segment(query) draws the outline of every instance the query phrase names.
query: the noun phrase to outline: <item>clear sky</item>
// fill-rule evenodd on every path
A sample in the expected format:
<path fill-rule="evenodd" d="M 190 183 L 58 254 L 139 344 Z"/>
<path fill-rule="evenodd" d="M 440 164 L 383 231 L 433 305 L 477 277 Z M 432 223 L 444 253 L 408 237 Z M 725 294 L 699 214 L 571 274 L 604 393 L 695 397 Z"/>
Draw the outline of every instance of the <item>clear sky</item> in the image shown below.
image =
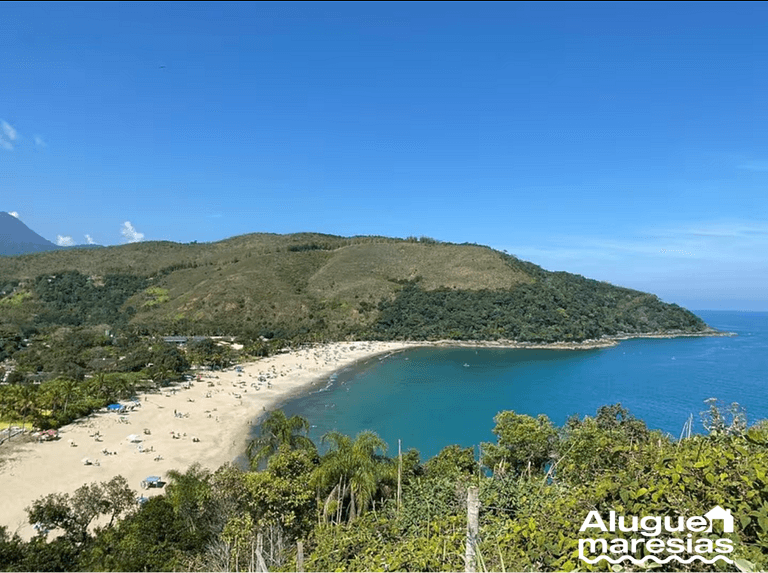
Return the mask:
<path fill-rule="evenodd" d="M 446 241 L 484 243 L 544 266 L 657 293 L 662 299 L 696 309 L 768 310 L 768 9 L 766 3 L 655 3 L 287 4 L 5 3 L 0 3 L 0 210 L 16 213 L 29 227 L 53 242 L 115 244 L 133 240 L 213 241 L 244 233 L 313 231 L 343 235 L 427 236 Z"/>

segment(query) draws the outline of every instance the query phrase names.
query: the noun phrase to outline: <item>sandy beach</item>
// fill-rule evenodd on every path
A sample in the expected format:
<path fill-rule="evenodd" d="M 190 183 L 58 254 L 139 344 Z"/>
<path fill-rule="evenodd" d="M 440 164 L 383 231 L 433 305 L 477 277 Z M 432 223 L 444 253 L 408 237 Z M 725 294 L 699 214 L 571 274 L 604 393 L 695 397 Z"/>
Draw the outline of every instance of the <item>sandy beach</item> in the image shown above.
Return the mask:
<path fill-rule="evenodd" d="M 27 521 L 26 508 L 36 499 L 51 493 L 71 493 L 86 483 L 107 481 L 117 475 L 124 476 L 137 493 L 149 496 L 161 494 L 161 489 L 141 489 L 141 481 L 152 474 L 164 478 L 168 470 L 185 470 L 195 462 L 214 470 L 244 454 L 251 426 L 258 417 L 315 383 L 324 384 L 330 374 L 355 362 L 378 354 L 396 351 L 418 344 L 398 342 L 353 342 L 328 344 L 265 358 L 257 362 L 240 364 L 241 373 L 233 368 L 217 372 L 203 372 L 189 383 L 181 383 L 160 392 L 140 395 L 138 406 L 123 414 L 103 411 L 60 429 L 60 440 L 40 443 L 15 440 L 0 445 L 0 525 L 28 540 L 36 532 Z M 85 458 L 93 462 L 86 466 Z"/>
<path fill-rule="evenodd" d="M 352 342 L 326 344 L 273 356 L 222 371 L 193 373 L 195 379 L 154 393 L 140 395 L 138 405 L 124 414 L 103 411 L 61 428 L 59 440 L 41 443 L 23 442 L 18 438 L 0 445 L 0 524 L 28 539 L 35 533 L 24 510 L 37 498 L 54 492 L 71 493 L 86 483 L 107 481 L 117 475 L 123 475 L 138 494 L 148 496 L 162 494 L 162 489 L 141 489 L 141 481 L 152 475 L 165 479 L 168 470 L 185 470 L 196 462 L 212 471 L 244 454 L 252 426 L 258 418 L 289 398 L 316 384 L 325 384 L 332 373 L 356 362 L 380 354 L 421 346 L 454 346 L 496 348 L 542 348 L 564 350 L 581 350 L 613 346 L 621 339 L 667 335 L 649 334 L 586 341 L 537 344 L 508 341 L 476 342 L 449 340 L 433 342 Z"/>

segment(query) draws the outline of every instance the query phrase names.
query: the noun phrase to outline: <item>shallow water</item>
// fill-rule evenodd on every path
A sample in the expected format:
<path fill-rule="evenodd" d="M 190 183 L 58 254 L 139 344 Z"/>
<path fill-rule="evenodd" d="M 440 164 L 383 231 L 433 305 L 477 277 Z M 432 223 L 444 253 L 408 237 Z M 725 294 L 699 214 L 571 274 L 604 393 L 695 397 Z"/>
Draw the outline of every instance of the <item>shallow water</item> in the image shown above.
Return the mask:
<path fill-rule="evenodd" d="M 286 415 L 298 414 L 310 420 L 312 439 L 319 443 L 322 435 L 333 429 L 352 435 L 369 428 L 390 443 L 390 453 L 395 452 L 400 438 L 404 449 L 417 448 L 424 459 L 439 452 L 444 446 L 455 443 L 467 447 L 494 440 L 492 419 L 499 411 L 510 410 L 531 415 L 545 414 L 560 426 L 571 415 L 594 415 L 599 406 L 619 402 L 650 426 L 678 436 L 689 415 L 694 414 L 695 430 L 702 431 L 699 414 L 706 406 L 703 401 L 713 396 L 726 403 L 737 402 L 746 408 L 750 421 L 768 417 L 768 314 L 722 311 L 698 311 L 698 315 L 715 328 L 738 333 L 737 337 L 719 337 L 629 340 L 621 342 L 617 347 L 584 351 L 421 348 L 372 359 L 344 370 L 318 385 L 318 390 L 283 405 Z"/>

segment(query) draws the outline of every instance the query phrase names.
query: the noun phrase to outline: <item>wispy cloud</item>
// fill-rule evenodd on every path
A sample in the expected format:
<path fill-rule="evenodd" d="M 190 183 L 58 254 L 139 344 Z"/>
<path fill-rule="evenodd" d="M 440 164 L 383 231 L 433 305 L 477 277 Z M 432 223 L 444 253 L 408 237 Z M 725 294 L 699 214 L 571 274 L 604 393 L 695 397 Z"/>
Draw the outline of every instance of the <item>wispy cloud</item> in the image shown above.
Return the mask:
<path fill-rule="evenodd" d="M 14 150 L 14 143 L 16 140 L 18 135 L 16 129 L 4 120 L 0 120 L 0 131 L 3 133 L 0 133 L 0 147 L 1 147 L 7 150 Z"/>
<path fill-rule="evenodd" d="M 73 246 L 76 244 L 74 240 L 71 236 L 66 236 L 58 235 L 57 238 L 56 244 L 59 246 L 63 246 L 67 247 L 69 246 Z"/>
<path fill-rule="evenodd" d="M 4 133 L 5 137 L 12 141 L 17 140 L 17 133 L 16 129 L 9 124 L 3 120 L 2 123 L 2 129 Z"/>
<path fill-rule="evenodd" d="M 37 147 L 43 147 L 41 148 L 47 147 L 47 143 L 45 142 L 41 136 L 37 135 L 34 136 L 34 141 Z"/>
<path fill-rule="evenodd" d="M 768 223 L 744 221 L 712 221 L 693 225 L 684 223 L 673 227 L 641 229 L 624 236 L 548 236 L 537 244 L 509 245 L 507 249 L 523 259 L 530 260 L 552 270 L 566 270 L 591 273 L 616 272 L 623 276 L 669 272 L 689 272 L 701 273 L 707 270 L 715 274 L 728 269 L 740 268 L 746 272 L 751 269 L 765 268 L 765 254 L 768 250 Z"/>
<path fill-rule="evenodd" d="M 129 221 L 125 221 L 121 229 L 121 233 L 127 242 L 130 243 L 139 242 L 143 240 L 144 234 L 137 231 Z"/>
<path fill-rule="evenodd" d="M 16 218 L 19 218 L 19 213 L 15 211 L 10 211 L 12 212 L 8 212 L 8 214 Z"/>
<path fill-rule="evenodd" d="M 88 234 L 86 234 L 85 237 L 87 244 L 92 245 L 97 243 L 93 240 L 93 238 Z"/>

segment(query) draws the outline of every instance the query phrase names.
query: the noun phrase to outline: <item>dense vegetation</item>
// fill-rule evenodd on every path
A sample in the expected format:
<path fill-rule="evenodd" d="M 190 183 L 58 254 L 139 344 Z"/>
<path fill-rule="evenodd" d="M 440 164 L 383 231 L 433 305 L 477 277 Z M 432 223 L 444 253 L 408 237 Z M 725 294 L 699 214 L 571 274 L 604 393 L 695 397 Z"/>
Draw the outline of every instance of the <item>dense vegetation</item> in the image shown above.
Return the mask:
<path fill-rule="evenodd" d="M 522 284 L 510 291 L 458 291 L 447 289 L 426 291 L 413 284 L 406 286 L 393 301 L 382 301 L 377 331 L 387 338 L 404 339 L 505 339 L 548 342 L 593 339 L 606 335 L 658 332 L 697 331 L 706 326 L 699 318 L 681 307 L 664 303 L 654 296 L 563 273 L 553 273 L 543 280 L 528 284 Z"/>
<path fill-rule="evenodd" d="M 184 355 L 176 346 L 125 335 L 116 336 L 97 327 L 63 328 L 38 337 L 37 344 L 25 347 L 14 354 L 16 367 L 4 385 L 0 385 L 0 421 L 6 424 L 31 422 L 33 426 L 43 429 L 57 428 L 118 400 L 132 397 L 140 389 L 148 389 L 179 378 L 189 367 L 188 357 L 198 363 L 204 363 L 209 355 L 202 356 L 192 348 L 190 353 Z"/>
<path fill-rule="evenodd" d="M 717 504 L 731 509 L 736 519 L 733 534 L 716 529 L 703 537 L 732 539 L 735 550 L 730 556 L 744 572 L 768 567 L 768 423 L 748 427 L 743 412 L 736 404 L 725 409 L 712 401 L 703 417 L 708 433 L 677 440 L 649 429 L 619 405 L 602 407 L 594 417 L 574 418 L 558 429 L 544 416 L 535 418 L 506 411 L 496 416 L 496 443 L 483 444 L 479 461 L 471 448 L 451 446 L 424 463 L 413 449 L 399 459 L 386 456 L 385 443 L 368 431 L 354 438 L 333 433 L 325 437 L 322 454 L 306 437 L 306 421 L 273 412 L 251 450 L 254 470 L 244 471 L 228 465 L 213 472 L 194 466 L 184 473 L 172 472 L 165 494 L 140 505 L 129 502 L 135 495 L 121 479 L 85 486 L 70 496 L 53 494 L 37 500 L 29 509 L 30 522 L 38 523 L 40 534 L 28 543 L 0 529 L 0 568 L 7 570 L 296 570 L 300 541 L 306 570 L 412 570 L 463 570 L 467 522 L 467 488 L 479 487 L 480 507 L 476 570 L 610 570 L 604 561 L 593 566 L 578 560 L 579 527 L 591 509 L 628 515 L 701 515 Z M 726 570 L 724 563 L 687 565 L 671 561 L 664 570 Z M 88 527 L 101 515 L 103 526 Z M 398 468 L 403 492 L 398 496 Z"/>
<path fill-rule="evenodd" d="M 363 338 L 512 338 L 531 341 L 580 340 L 623 332 L 674 331 L 695 332 L 707 328 L 700 320 L 677 306 L 665 304 L 651 295 L 564 273 L 552 273 L 509 255 L 482 246 L 446 244 L 428 238 L 399 240 L 376 237 L 346 238 L 315 234 L 282 235 L 256 235 L 242 236 L 212 244 L 143 243 L 91 250 L 69 250 L 14 257 L 0 257 L 0 326 L 11 338 L 62 326 L 104 325 L 145 335 L 158 334 L 236 335 L 255 341 L 263 337 L 303 342 Z"/>

